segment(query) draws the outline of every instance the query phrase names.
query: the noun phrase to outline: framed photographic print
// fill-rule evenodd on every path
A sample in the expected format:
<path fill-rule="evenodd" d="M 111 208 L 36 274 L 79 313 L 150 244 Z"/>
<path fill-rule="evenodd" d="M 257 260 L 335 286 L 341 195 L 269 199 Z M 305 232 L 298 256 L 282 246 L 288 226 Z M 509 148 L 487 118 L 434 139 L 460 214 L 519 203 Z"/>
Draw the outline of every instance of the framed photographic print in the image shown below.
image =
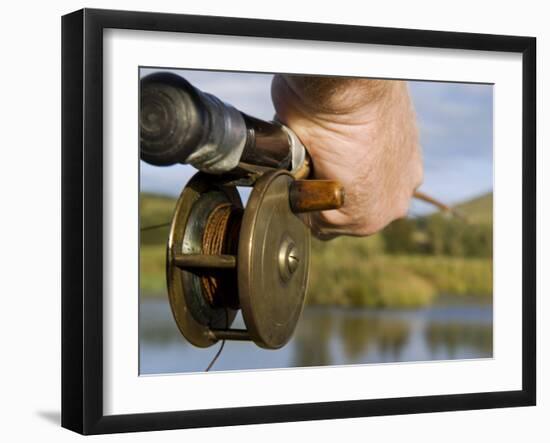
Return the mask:
<path fill-rule="evenodd" d="M 123 432 L 534 405 L 536 400 L 535 283 L 536 232 L 535 83 L 536 42 L 534 38 L 250 19 L 84 9 L 62 17 L 62 254 L 62 426 L 84 434 Z"/>

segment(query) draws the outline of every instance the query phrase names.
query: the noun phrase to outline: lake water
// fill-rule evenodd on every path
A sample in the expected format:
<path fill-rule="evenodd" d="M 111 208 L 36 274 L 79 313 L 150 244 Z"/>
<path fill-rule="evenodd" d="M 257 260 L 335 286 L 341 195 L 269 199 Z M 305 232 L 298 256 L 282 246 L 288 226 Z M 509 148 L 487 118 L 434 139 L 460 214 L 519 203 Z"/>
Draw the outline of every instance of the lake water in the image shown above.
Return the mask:
<path fill-rule="evenodd" d="M 452 302 L 421 309 L 403 310 L 350 309 L 330 307 L 306 307 L 296 329 L 294 336 L 286 346 L 278 350 L 264 350 L 249 342 L 228 341 L 211 371 L 278 368 L 437 360 L 485 358 L 492 357 L 493 334 L 492 305 Z M 219 348 L 220 344 L 204 349 L 197 348 L 186 342 L 177 329 L 167 301 L 144 299 L 140 306 L 140 374 L 178 373 L 204 371 Z M 245 328 L 240 314 L 233 325 L 237 328 Z"/>

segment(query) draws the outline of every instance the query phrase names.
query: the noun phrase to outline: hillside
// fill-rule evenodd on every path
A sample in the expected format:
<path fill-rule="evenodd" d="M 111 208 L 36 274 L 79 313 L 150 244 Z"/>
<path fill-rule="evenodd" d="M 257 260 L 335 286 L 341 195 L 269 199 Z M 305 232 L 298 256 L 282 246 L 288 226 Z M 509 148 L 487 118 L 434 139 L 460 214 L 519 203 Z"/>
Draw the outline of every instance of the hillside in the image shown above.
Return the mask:
<path fill-rule="evenodd" d="M 466 217 L 469 223 L 478 224 L 492 224 L 493 220 L 493 193 L 488 193 L 468 201 L 455 206 L 455 208 Z"/>

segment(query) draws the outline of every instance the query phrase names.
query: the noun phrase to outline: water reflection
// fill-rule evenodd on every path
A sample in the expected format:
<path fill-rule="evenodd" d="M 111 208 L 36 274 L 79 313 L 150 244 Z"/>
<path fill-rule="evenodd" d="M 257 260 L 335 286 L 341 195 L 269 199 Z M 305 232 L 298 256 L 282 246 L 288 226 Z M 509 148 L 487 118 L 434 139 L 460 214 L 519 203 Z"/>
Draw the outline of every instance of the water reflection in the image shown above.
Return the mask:
<path fill-rule="evenodd" d="M 277 351 L 260 349 L 251 343 L 228 342 L 213 370 L 232 370 L 295 367 L 413 361 L 478 358 L 492 357 L 492 306 L 462 305 L 455 304 L 415 310 L 375 310 L 309 307 L 305 309 L 293 339 L 283 348 Z M 147 374 L 160 373 L 202 371 L 218 347 L 200 349 L 188 344 L 182 337 L 174 323 L 168 304 L 164 301 L 146 300 L 140 306 L 140 371 Z M 235 327 L 243 327 L 242 318 L 238 318 Z"/>
<path fill-rule="evenodd" d="M 333 317 L 328 310 L 312 316 L 306 314 L 301 318 L 308 317 L 308 327 L 298 327 L 292 342 L 294 350 L 294 364 L 291 366 L 314 366 L 329 365 L 333 363 L 333 359 L 329 343 L 333 333 Z"/>
<path fill-rule="evenodd" d="M 140 315 L 139 327 L 141 344 L 144 346 L 155 346 L 161 348 L 162 346 L 174 341 L 182 342 L 182 345 L 189 343 L 181 340 L 181 336 L 173 319 L 168 302 L 153 300 L 149 300 L 144 302 L 140 303 Z"/>
<path fill-rule="evenodd" d="M 341 321 L 340 330 L 341 339 L 346 356 L 352 361 L 360 361 L 362 356 L 367 354 L 369 348 L 378 347 L 381 352 L 390 354 L 394 357 L 395 361 L 399 361 L 402 349 L 406 345 L 410 330 L 408 323 L 402 319 L 394 318 L 383 319 L 378 317 L 368 318 L 371 316 L 357 316 Z"/>
<path fill-rule="evenodd" d="M 491 355 L 492 351 L 493 339 L 492 328 L 486 325 L 472 324 L 467 325 L 459 322 L 452 322 L 447 324 L 439 322 L 429 324 L 425 331 L 425 339 L 433 355 L 443 349 L 447 350 L 451 358 L 455 358 L 457 351 L 462 347 L 466 346 L 476 350 L 481 354 Z"/>

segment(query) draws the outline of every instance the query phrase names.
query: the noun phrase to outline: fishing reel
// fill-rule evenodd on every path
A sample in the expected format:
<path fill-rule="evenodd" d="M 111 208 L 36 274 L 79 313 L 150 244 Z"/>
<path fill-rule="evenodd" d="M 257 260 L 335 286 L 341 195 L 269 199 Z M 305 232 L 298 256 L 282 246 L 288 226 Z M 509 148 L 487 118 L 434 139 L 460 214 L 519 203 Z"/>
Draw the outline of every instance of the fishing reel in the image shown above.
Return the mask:
<path fill-rule="evenodd" d="M 195 346 L 208 347 L 221 340 L 245 340 L 267 349 L 277 349 L 285 345 L 293 334 L 304 305 L 308 279 L 311 233 L 306 221 L 307 212 L 340 208 L 345 194 L 338 182 L 326 180 L 308 180 L 310 165 L 306 151 L 292 131 L 277 122 L 266 122 L 243 114 L 218 99 L 195 88 L 182 78 L 173 74 L 163 73 L 149 76 L 141 80 L 140 142 L 141 159 L 159 166 L 187 162 L 201 170 L 184 186 L 176 205 L 169 233 L 166 262 L 168 296 L 174 318 L 182 335 Z M 253 186 L 246 207 L 242 202 L 236 185 Z M 240 309 L 247 329 L 234 329 L 232 325 Z"/>
<path fill-rule="evenodd" d="M 199 347 L 207 347 L 221 340 L 250 340 L 262 348 L 276 349 L 285 345 L 292 336 L 304 305 L 308 277 L 310 249 L 310 230 L 299 215 L 307 211 L 341 206 L 343 197 L 341 187 L 332 181 L 296 180 L 288 171 L 276 170 L 263 175 L 256 181 L 245 208 L 235 186 L 228 186 L 215 176 L 199 173 L 193 177 L 183 190 L 176 205 L 169 236 L 167 258 L 167 279 L 169 299 L 177 325 L 187 340 Z M 246 330 L 232 329 L 232 323 L 241 308 Z"/>

